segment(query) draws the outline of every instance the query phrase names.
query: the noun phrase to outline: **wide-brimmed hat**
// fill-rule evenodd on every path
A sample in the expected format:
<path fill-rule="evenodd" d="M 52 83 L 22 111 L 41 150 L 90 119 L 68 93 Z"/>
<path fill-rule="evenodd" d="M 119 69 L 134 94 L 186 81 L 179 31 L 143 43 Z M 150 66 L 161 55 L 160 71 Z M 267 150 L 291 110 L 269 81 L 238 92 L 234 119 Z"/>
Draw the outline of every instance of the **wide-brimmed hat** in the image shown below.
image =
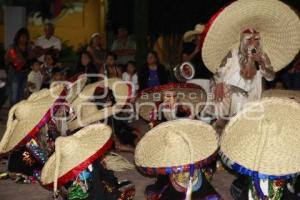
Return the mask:
<path fill-rule="evenodd" d="M 292 100 L 277 98 L 265 98 L 259 101 L 251 103 L 235 116 L 229 122 L 225 129 L 221 139 L 221 153 L 234 163 L 230 167 L 242 174 L 259 177 L 265 179 L 290 178 L 290 175 L 300 172 L 300 156 L 299 148 L 300 136 L 299 132 L 300 128 L 300 104 Z"/>
<path fill-rule="evenodd" d="M 263 91 L 262 96 L 263 97 L 273 97 L 286 98 L 293 99 L 298 102 L 300 103 L 300 91 L 294 90 L 285 90 L 273 89 L 269 89 L 271 90 L 267 90 Z"/>
<path fill-rule="evenodd" d="M 68 92 L 68 96 L 67 94 L 66 100 L 70 103 L 72 103 L 77 97 L 83 89 L 87 82 L 87 77 L 84 73 L 83 75 L 80 75 L 75 82 L 71 83 L 67 86 Z"/>
<path fill-rule="evenodd" d="M 197 120 L 183 119 L 165 122 L 155 127 L 145 134 L 145 135 L 137 145 L 135 152 L 135 162 L 138 167 L 140 167 L 143 172 L 150 174 L 169 174 L 189 171 L 191 167 L 196 168 L 202 167 L 214 160 L 214 155 L 218 147 L 218 141 L 217 136 L 213 128 L 209 125 L 203 122 Z"/>
<path fill-rule="evenodd" d="M 38 134 L 41 128 L 49 121 L 60 105 L 64 103 L 65 99 L 63 98 L 66 93 L 62 85 L 58 85 L 49 89 L 45 89 L 34 93 L 26 100 L 24 100 L 16 104 L 10 109 L 7 122 L 6 130 L 2 139 L 0 143 L 0 153 L 6 153 L 12 150 L 16 147 L 26 143 L 27 142 Z"/>
<path fill-rule="evenodd" d="M 101 156 L 111 147 L 112 143 L 111 134 L 112 132 L 110 127 L 104 124 L 96 124 L 85 127 L 71 136 L 57 138 L 55 142 L 55 152 L 49 159 L 46 163 L 42 170 L 41 177 L 41 181 L 43 185 L 48 186 L 52 185 L 54 182 L 54 190 L 56 190 L 58 185 L 63 185 L 70 181 L 78 176 L 78 174 L 84 170 L 98 158 Z"/>
<path fill-rule="evenodd" d="M 151 110 L 156 109 L 156 103 L 163 101 L 163 93 L 167 91 L 176 91 L 178 99 L 178 103 L 183 105 L 191 103 L 195 112 L 194 114 L 197 114 L 201 112 L 205 105 L 206 99 L 207 101 L 207 96 L 205 90 L 199 86 L 191 83 L 170 83 L 165 85 L 149 88 L 144 90 L 139 93 L 135 101 L 136 109 L 139 114 L 144 120 L 149 121 L 150 119 L 150 114 Z"/>
<path fill-rule="evenodd" d="M 107 118 L 120 112 L 127 103 L 130 98 L 131 98 L 132 94 L 131 85 L 119 79 L 113 78 L 115 79 L 107 79 L 102 81 L 87 85 L 80 94 L 74 101 L 72 104 L 72 107 L 77 115 L 76 119 L 68 123 L 69 130 L 73 130 L 87 125 Z M 108 89 L 112 90 L 116 103 L 112 106 L 106 107 L 100 110 L 97 107 L 97 103 L 93 102 L 95 98 L 102 98 L 100 97 L 94 96 L 95 90 L 98 88 L 103 88 L 104 90 Z"/>
<path fill-rule="evenodd" d="M 78 76 L 75 81 L 71 82 L 67 81 L 63 81 L 53 82 L 50 87 L 54 87 L 58 85 L 62 85 L 66 87 L 67 92 L 65 95 L 66 102 L 71 103 L 74 101 L 83 89 L 87 82 L 87 77 L 85 74 L 81 74 L 83 75 Z"/>
<path fill-rule="evenodd" d="M 92 39 L 97 36 L 100 36 L 100 33 L 96 32 L 95 31 L 92 35 L 91 33 L 91 39 Z"/>
<path fill-rule="evenodd" d="M 201 24 L 197 24 L 197 26 L 196 24 L 194 30 L 192 30 L 185 32 L 183 38 L 184 42 L 192 42 L 196 37 L 196 35 L 200 35 L 203 31 L 205 26 Z"/>
<path fill-rule="evenodd" d="M 253 28 L 260 33 L 264 52 L 268 55 L 275 72 L 287 66 L 295 57 L 300 47 L 300 23 L 299 18 L 297 15 L 289 6 L 278 0 L 238 0 L 216 13 L 207 24 L 204 32 L 206 35 L 201 43 L 202 43 L 202 58 L 207 68 L 214 73 L 216 72 L 220 65 L 222 60 L 232 48 L 238 47 L 240 40 L 240 36 L 242 31 L 249 28 Z"/>

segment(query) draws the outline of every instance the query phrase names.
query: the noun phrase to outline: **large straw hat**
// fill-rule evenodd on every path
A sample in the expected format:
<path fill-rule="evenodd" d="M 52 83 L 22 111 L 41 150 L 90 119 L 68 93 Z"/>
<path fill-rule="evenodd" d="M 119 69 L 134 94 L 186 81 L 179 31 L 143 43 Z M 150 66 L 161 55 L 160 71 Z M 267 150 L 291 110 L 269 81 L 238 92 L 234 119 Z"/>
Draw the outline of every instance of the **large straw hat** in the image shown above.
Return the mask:
<path fill-rule="evenodd" d="M 204 62 L 208 69 L 214 73 L 220 65 L 222 60 L 233 47 L 238 47 L 240 40 L 240 33 L 247 28 L 253 28 L 261 34 L 263 49 L 267 54 L 275 71 L 278 71 L 289 64 L 297 54 L 300 47 L 300 23 L 299 18 L 291 8 L 278 0 L 238 0 L 228 6 L 220 11 L 210 20 L 203 32 L 207 33 L 204 39 L 202 49 L 202 57 Z"/>
<path fill-rule="evenodd" d="M 300 103 L 300 91 L 294 90 L 285 90 L 273 89 L 269 89 L 271 90 L 266 90 L 262 93 L 262 97 L 273 97 L 286 98 L 293 99 L 299 103 Z"/>
<path fill-rule="evenodd" d="M 163 101 L 163 93 L 167 91 L 175 91 L 177 94 L 179 103 L 192 103 L 195 110 L 195 114 L 198 114 L 204 108 L 206 100 L 207 100 L 207 96 L 204 89 L 197 85 L 190 83 L 170 83 L 165 85 L 149 88 L 144 90 L 139 93 L 136 99 L 136 109 L 139 114 L 144 120 L 149 121 L 150 119 L 150 111 L 155 108 L 156 103 Z"/>
<path fill-rule="evenodd" d="M 196 35 L 200 35 L 203 31 L 205 26 L 201 24 L 197 24 L 197 26 L 196 24 L 194 30 L 192 30 L 185 32 L 183 38 L 184 42 L 191 42 L 195 39 Z"/>
<path fill-rule="evenodd" d="M 77 97 L 83 89 L 87 82 L 87 76 L 83 74 L 84 75 L 80 75 L 76 81 L 72 83 L 71 83 L 67 86 L 68 88 L 68 97 L 67 95 L 66 100 L 70 103 L 72 103 Z"/>
<path fill-rule="evenodd" d="M 59 185 L 64 185 L 69 181 L 75 178 L 79 173 L 85 169 L 98 158 L 104 154 L 112 145 L 111 132 L 112 132 L 110 127 L 106 125 L 102 124 L 97 124 L 88 126 L 75 133 L 74 135 L 65 137 L 59 137 L 55 142 L 55 152 L 49 159 L 46 163 L 42 170 L 41 181 L 43 185 L 49 185 L 54 183 L 54 189 L 56 189 L 56 182 Z"/>
<path fill-rule="evenodd" d="M 49 89 L 45 89 L 32 94 L 27 100 L 24 100 L 16 104 L 10 109 L 8 118 L 7 123 L 7 127 L 3 137 L 0 143 L 0 153 L 6 153 L 12 150 L 16 147 L 27 142 L 38 133 L 43 126 L 51 119 L 52 115 L 64 101 L 64 98 L 61 97 L 65 95 L 64 87 L 62 85 L 58 85 Z"/>
<path fill-rule="evenodd" d="M 62 85 L 66 87 L 67 88 L 67 92 L 65 96 L 65 98 L 68 103 L 72 103 L 80 93 L 84 87 L 87 81 L 87 76 L 84 74 L 83 74 L 78 77 L 77 77 L 76 81 L 72 82 L 67 81 L 63 81 L 53 82 L 50 87 L 54 87 L 57 85 Z"/>
<path fill-rule="evenodd" d="M 68 123 L 68 125 L 70 130 L 76 130 L 76 129 L 95 122 L 105 119 L 120 112 L 125 105 L 131 97 L 131 86 L 125 82 L 119 79 L 106 79 L 106 80 L 87 85 L 77 98 L 76 98 L 72 104 L 72 106 L 78 118 Z M 116 102 L 114 105 L 100 110 L 98 109 L 96 104 L 91 101 L 95 98 L 100 98 L 94 96 L 95 89 L 100 87 L 101 88 L 107 88 L 111 89 L 115 98 Z"/>
<path fill-rule="evenodd" d="M 153 173 L 167 174 L 188 171 L 192 164 L 195 168 L 199 168 L 207 164 L 214 159 L 212 158 L 218 147 L 218 140 L 214 130 L 211 126 L 203 122 L 197 120 L 183 119 L 165 122 L 155 127 L 145 134 L 145 135 L 138 144 L 135 151 L 135 164 L 145 172 L 150 174 Z"/>
<path fill-rule="evenodd" d="M 260 101 L 254 102 L 249 105 L 245 108 L 233 118 L 231 119 L 224 132 L 221 139 L 221 152 L 228 158 L 235 163 L 231 167 L 241 173 L 252 176 L 257 175 L 261 178 L 283 178 L 288 175 L 300 172 L 300 157 L 299 148 L 300 136 L 299 132 L 300 128 L 300 104 L 292 100 L 278 98 L 272 97 L 274 98 L 265 98 Z"/>

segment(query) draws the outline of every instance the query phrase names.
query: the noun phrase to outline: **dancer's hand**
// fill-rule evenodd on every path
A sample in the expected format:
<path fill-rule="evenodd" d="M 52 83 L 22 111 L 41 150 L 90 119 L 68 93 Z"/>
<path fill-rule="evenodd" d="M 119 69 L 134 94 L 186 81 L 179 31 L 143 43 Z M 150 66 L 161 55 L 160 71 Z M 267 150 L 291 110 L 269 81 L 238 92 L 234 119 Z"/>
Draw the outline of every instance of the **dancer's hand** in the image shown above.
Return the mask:
<path fill-rule="evenodd" d="M 214 92 L 214 99 L 217 101 L 221 102 L 225 96 L 225 94 L 224 83 L 220 83 L 216 84 L 216 85 L 213 92 Z"/>

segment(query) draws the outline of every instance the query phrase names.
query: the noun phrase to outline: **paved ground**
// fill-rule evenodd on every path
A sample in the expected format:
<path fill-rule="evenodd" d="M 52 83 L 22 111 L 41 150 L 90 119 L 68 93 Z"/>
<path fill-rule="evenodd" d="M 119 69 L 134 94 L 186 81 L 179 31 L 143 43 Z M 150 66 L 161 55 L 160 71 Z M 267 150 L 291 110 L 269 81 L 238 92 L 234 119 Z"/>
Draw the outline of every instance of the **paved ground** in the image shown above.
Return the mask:
<path fill-rule="evenodd" d="M 0 180 L 0 200 L 46 200 L 51 199 L 51 192 L 43 188 L 38 184 L 17 184 L 10 180 Z M 146 185 L 155 181 L 155 179 L 143 176 L 137 170 L 133 170 L 127 172 L 117 173 L 117 176 L 121 179 L 127 179 L 133 181 L 135 184 L 137 193 L 135 199 L 137 200 L 141 200 L 145 199 L 143 195 L 143 191 Z M 232 181 L 234 176 L 223 170 L 218 170 L 215 175 L 213 180 L 213 184 L 216 189 L 222 196 L 224 200 L 231 200 L 229 192 L 229 186 Z M 2 111 L 0 114 L 1 121 L 0 122 L 0 139 L 5 131 L 5 122 L 6 124 L 5 116 L 7 116 L 7 111 Z M 6 160 L 2 158 L 0 166 L 0 171 L 5 170 L 5 164 Z M 129 160 L 133 161 L 133 155 L 128 153 L 122 154 Z M 141 122 L 136 123 L 145 131 L 145 124 Z"/>

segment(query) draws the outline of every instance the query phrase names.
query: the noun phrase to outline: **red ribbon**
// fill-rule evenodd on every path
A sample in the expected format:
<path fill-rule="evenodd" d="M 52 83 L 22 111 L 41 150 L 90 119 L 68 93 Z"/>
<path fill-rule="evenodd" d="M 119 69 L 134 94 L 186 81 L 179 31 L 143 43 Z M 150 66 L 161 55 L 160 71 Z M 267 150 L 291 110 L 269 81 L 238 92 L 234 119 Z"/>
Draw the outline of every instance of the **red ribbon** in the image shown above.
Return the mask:
<path fill-rule="evenodd" d="M 52 114 L 55 113 L 63 101 L 64 103 L 65 101 L 65 99 L 63 98 L 66 94 L 66 90 L 64 89 L 61 93 L 57 99 L 51 107 L 42 118 L 34 128 L 15 146 L 18 147 L 24 145 L 31 140 L 31 139 L 36 137 L 36 136 L 40 131 L 43 126 L 52 118 Z"/>
<path fill-rule="evenodd" d="M 100 157 L 112 147 L 113 141 L 112 139 L 109 139 L 99 150 L 81 163 L 77 166 L 72 169 L 68 172 L 61 176 L 58 180 L 58 185 L 63 185 L 74 179 L 84 170 L 92 163 L 98 158 Z M 51 188 L 53 187 L 53 183 L 51 183 L 46 186 Z M 75 154 L 74 156 L 76 156 Z"/>
<path fill-rule="evenodd" d="M 141 97 L 143 94 L 148 93 L 152 93 L 166 91 L 176 89 L 182 89 L 186 88 L 193 89 L 201 89 L 203 88 L 198 85 L 196 85 L 192 83 L 176 83 L 172 82 L 164 85 L 152 87 L 153 88 L 148 88 L 139 92 L 137 96 L 137 98 Z"/>
<path fill-rule="evenodd" d="M 198 46 L 199 44 L 200 49 L 202 49 L 205 38 L 209 30 L 216 19 L 223 11 L 227 6 L 225 6 L 221 8 L 218 12 L 213 15 L 205 26 L 205 27 L 202 33 L 200 33 L 200 40 Z"/>

